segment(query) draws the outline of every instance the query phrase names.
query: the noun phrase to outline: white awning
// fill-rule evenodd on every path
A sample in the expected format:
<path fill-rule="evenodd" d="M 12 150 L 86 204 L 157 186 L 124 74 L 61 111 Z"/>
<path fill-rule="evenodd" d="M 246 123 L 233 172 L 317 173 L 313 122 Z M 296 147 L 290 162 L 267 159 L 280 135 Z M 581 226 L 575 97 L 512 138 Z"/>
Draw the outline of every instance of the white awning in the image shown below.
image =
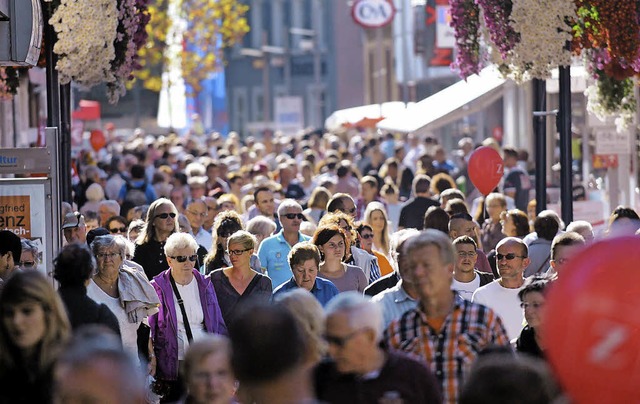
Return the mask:
<path fill-rule="evenodd" d="M 395 115 L 405 110 L 406 106 L 404 102 L 388 102 L 381 104 L 374 104 L 350 108 L 339 110 L 332 113 L 325 121 L 325 128 L 330 131 L 335 130 L 348 123 L 353 124 L 365 118 L 373 119 Z"/>
<path fill-rule="evenodd" d="M 460 81 L 421 101 L 401 112 L 390 116 L 377 124 L 378 128 L 385 131 L 406 133 L 413 132 L 422 132 L 436 129 L 460 119 L 465 116 L 482 110 L 503 96 L 502 87 L 505 81 L 495 67 L 487 67 L 481 71 L 479 75 L 472 75 L 465 81 Z"/>

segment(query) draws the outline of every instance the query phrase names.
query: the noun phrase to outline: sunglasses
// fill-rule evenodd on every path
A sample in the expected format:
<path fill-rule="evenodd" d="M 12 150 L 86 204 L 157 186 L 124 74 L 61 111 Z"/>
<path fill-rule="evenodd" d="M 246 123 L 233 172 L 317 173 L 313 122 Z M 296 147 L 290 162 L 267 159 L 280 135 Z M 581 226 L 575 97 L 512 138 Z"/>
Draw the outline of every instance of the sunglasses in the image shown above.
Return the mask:
<path fill-rule="evenodd" d="M 357 209 L 355 208 L 357 207 L 354 207 L 350 209 L 345 209 L 345 213 L 351 214 L 355 213 Z"/>
<path fill-rule="evenodd" d="M 155 215 L 154 219 L 155 218 L 167 219 L 167 218 L 171 217 L 172 219 L 176 217 L 176 213 L 170 212 L 172 213 L 163 213 Z"/>
<path fill-rule="evenodd" d="M 196 261 L 198 257 L 197 254 L 193 254 L 195 255 L 187 256 L 174 256 L 168 257 L 176 260 L 180 263 L 183 263 L 187 261 L 188 260 L 192 262 L 194 262 Z"/>
<path fill-rule="evenodd" d="M 239 230 L 230 230 L 224 231 L 225 230 L 217 232 L 218 237 L 228 238 L 229 237 L 234 234 L 234 233 Z"/>
<path fill-rule="evenodd" d="M 525 256 L 517 255 L 514 253 L 509 253 L 505 255 L 501 254 L 496 254 L 496 258 L 498 262 L 499 261 L 503 259 L 503 258 L 510 261 L 516 258 L 528 258 Z"/>
<path fill-rule="evenodd" d="M 360 234 L 361 238 L 366 239 L 371 239 L 375 236 L 371 233 L 367 233 L 369 234 Z"/>
<path fill-rule="evenodd" d="M 23 268 L 33 268 L 36 264 L 36 262 L 34 261 L 22 261 L 18 264 Z"/>
<path fill-rule="evenodd" d="M 292 220 L 296 218 L 302 220 L 305 218 L 304 214 L 300 213 L 288 213 L 283 215 L 288 219 Z"/>
<path fill-rule="evenodd" d="M 126 233 L 127 229 L 126 227 L 122 227 L 118 228 L 110 228 L 109 230 L 112 234 L 119 233 Z"/>

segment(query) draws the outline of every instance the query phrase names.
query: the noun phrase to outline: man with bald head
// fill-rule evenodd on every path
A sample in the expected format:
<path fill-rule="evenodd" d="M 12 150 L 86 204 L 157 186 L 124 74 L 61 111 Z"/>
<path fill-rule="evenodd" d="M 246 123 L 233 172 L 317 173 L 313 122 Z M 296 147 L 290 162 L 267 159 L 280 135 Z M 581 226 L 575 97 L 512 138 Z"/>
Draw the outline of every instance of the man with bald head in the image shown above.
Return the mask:
<path fill-rule="evenodd" d="M 524 284 L 524 271 L 530 263 L 527 246 L 520 238 L 508 237 L 499 242 L 496 248 L 497 271 L 501 277 L 492 282 L 477 289 L 473 294 L 472 301 L 486 306 L 496 311 L 503 321 L 510 340 L 518 337 L 523 327 L 524 313 L 520 306 L 520 301 L 518 294 Z"/>

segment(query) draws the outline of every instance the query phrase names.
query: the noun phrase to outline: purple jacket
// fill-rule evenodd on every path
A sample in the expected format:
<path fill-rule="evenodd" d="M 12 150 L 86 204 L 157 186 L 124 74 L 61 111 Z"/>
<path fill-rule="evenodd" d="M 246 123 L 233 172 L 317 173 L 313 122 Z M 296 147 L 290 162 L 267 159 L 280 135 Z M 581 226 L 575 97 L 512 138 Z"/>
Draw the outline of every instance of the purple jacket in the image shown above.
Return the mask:
<path fill-rule="evenodd" d="M 176 310 L 180 309 L 174 301 L 174 295 L 169 274 L 171 270 L 166 270 L 154 277 L 151 283 L 155 289 L 161 302 L 159 312 L 149 317 L 149 323 L 151 330 L 151 335 L 157 360 L 156 378 L 160 380 L 178 380 L 178 358 L 177 317 Z M 226 335 L 227 331 L 218 303 L 215 291 L 210 279 L 206 278 L 194 269 L 193 274 L 198 284 L 200 299 L 203 304 L 204 320 L 204 325 L 207 332 Z"/>

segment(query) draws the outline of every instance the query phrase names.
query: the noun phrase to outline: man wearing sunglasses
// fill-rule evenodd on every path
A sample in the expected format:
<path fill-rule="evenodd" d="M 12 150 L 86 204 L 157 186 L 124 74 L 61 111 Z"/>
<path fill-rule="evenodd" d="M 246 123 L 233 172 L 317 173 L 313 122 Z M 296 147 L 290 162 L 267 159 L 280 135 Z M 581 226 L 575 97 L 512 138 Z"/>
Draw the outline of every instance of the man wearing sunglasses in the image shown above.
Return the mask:
<path fill-rule="evenodd" d="M 520 306 L 520 301 L 518 293 L 524 284 L 524 271 L 530 263 L 527 246 L 520 238 L 508 237 L 499 242 L 496 248 L 496 256 L 497 270 L 500 277 L 492 282 L 477 289 L 473 294 L 472 301 L 486 306 L 494 310 L 502 319 L 510 340 L 518 337 L 523 327 L 524 313 Z"/>
<path fill-rule="evenodd" d="M 441 403 L 442 399 L 438 382 L 432 373 L 423 363 L 397 352 L 386 352 L 380 345 L 383 332 L 383 318 L 380 306 L 356 292 L 346 292 L 337 296 L 328 303 L 326 309 L 326 332 L 324 338 L 327 343 L 331 360 L 322 362 L 315 370 L 315 379 L 317 398 L 322 402 L 334 403 L 339 402 L 362 403 L 394 402 L 415 403 Z"/>
<path fill-rule="evenodd" d="M 292 199 L 285 199 L 280 204 L 278 208 L 278 216 L 279 220 L 282 225 L 282 229 L 274 235 L 263 240 L 258 250 L 258 256 L 263 267 L 267 269 L 267 274 L 271 278 L 274 290 L 280 285 L 288 281 L 293 276 L 288 259 L 288 255 L 292 247 L 300 242 L 309 241 L 311 238 L 305 235 L 300 232 L 300 224 L 305 218 L 299 203 Z"/>

